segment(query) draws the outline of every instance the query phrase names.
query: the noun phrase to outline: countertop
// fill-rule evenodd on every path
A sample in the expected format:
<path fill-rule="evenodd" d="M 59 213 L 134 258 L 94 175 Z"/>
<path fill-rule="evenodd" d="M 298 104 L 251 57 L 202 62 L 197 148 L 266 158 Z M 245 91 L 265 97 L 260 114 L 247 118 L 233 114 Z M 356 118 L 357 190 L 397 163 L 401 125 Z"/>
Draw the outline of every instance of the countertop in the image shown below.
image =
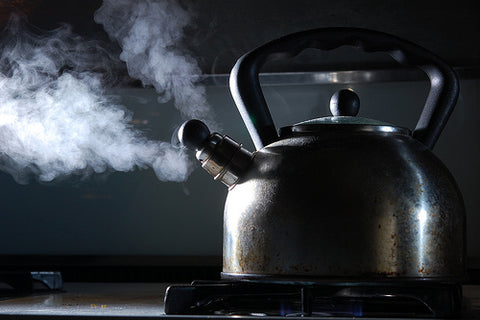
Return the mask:
<path fill-rule="evenodd" d="M 41 292 L 26 296 L 0 297 L 0 318 L 7 316 L 30 318 L 41 316 L 56 316 L 69 317 L 73 316 L 94 317 L 102 316 L 113 317 L 119 316 L 124 317 L 158 317 L 164 315 L 164 306 L 163 302 L 165 289 L 169 285 L 162 283 L 65 283 L 61 291 L 46 293 Z"/>
<path fill-rule="evenodd" d="M 144 319 L 172 318 L 181 319 L 188 317 L 178 316 L 165 316 L 163 302 L 165 289 L 169 285 L 164 283 L 65 283 L 63 290 L 55 292 L 41 292 L 29 295 L 19 296 L 9 296 L 0 292 L 0 319 L 89 319 L 93 318 L 112 319 L 139 318 Z M 480 286 L 463 286 L 464 297 L 472 312 L 469 318 L 480 319 Z M 225 316 L 209 316 L 195 317 L 189 316 L 188 318 L 197 318 L 225 319 Z M 236 319 L 242 318 L 259 319 L 253 317 L 236 317 Z M 261 317 L 263 318 L 274 319 L 273 317 Z M 335 318 L 327 318 L 332 320 Z"/>

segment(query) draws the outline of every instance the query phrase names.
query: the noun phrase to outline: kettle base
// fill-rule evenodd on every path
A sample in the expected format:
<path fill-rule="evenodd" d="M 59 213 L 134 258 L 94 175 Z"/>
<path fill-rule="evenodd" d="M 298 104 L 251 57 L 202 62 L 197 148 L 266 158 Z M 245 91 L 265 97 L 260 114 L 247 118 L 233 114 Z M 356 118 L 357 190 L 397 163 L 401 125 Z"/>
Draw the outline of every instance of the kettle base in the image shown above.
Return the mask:
<path fill-rule="evenodd" d="M 356 277 L 352 276 L 345 277 L 345 276 L 334 277 L 330 276 L 326 277 L 316 276 L 292 275 L 285 276 L 285 275 L 248 274 L 221 272 L 221 280 L 234 281 L 245 281 L 261 283 L 297 284 L 304 285 L 344 285 L 357 284 L 384 285 L 388 284 L 395 285 L 402 284 L 406 285 L 433 284 L 449 284 L 451 285 L 460 284 L 466 280 L 464 277 L 443 276 L 433 277 L 415 277 L 383 275 L 361 276 Z"/>

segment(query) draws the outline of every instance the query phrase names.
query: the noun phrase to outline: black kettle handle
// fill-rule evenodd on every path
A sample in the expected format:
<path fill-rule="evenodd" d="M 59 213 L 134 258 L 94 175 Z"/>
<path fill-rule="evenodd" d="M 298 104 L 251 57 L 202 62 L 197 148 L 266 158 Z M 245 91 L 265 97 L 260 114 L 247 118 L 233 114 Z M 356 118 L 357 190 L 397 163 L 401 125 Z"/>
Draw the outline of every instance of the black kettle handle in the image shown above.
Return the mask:
<path fill-rule="evenodd" d="M 356 28 L 323 28 L 304 31 L 285 36 L 267 43 L 245 54 L 237 62 L 230 73 L 230 88 L 233 98 L 244 121 L 257 150 L 279 139 L 274 123 L 262 92 L 258 76 L 259 71 L 262 65 L 269 60 L 284 57 L 294 57 L 306 48 L 315 48 L 323 50 L 331 50 L 344 45 L 348 45 L 361 49 L 366 52 L 385 52 L 398 62 L 405 65 L 418 67 L 428 75 L 431 84 L 430 91 L 423 110 L 413 133 L 414 137 L 431 149 L 435 144 L 451 114 L 458 98 L 459 86 L 457 77 L 453 69 L 437 56 L 425 49 L 415 44 L 391 35 L 376 31 Z"/>

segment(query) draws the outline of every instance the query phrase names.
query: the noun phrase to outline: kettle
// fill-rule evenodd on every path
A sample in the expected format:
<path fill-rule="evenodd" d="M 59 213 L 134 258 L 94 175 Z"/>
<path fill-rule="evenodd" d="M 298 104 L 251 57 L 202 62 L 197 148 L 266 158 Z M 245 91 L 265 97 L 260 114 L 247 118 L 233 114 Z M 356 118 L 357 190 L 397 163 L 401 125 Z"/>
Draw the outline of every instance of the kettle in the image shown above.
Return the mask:
<path fill-rule="evenodd" d="M 212 132 L 199 120 L 186 121 L 179 130 L 179 139 L 187 147 L 197 150 L 196 156 L 205 170 L 229 187 L 224 213 L 223 264 L 222 279 L 265 281 L 404 281 L 408 280 L 461 281 L 465 270 L 465 211 L 461 193 L 453 177 L 445 166 L 431 151 L 456 103 L 459 87 L 455 72 L 438 57 L 415 44 L 381 32 L 355 28 L 323 28 L 298 32 L 267 43 L 245 54 L 237 61 L 230 75 L 230 90 L 256 148 L 252 153 L 227 136 Z M 369 119 L 357 118 L 359 98 L 352 90 L 341 90 L 332 97 L 330 104 L 332 116 L 313 119 L 276 130 L 260 86 L 258 75 L 261 65 L 273 58 L 294 56 L 307 48 L 329 50 L 348 44 L 367 52 L 386 52 L 401 64 L 420 68 L 429 76 L 431 88 L 424 108 L 414 131 Z"/>

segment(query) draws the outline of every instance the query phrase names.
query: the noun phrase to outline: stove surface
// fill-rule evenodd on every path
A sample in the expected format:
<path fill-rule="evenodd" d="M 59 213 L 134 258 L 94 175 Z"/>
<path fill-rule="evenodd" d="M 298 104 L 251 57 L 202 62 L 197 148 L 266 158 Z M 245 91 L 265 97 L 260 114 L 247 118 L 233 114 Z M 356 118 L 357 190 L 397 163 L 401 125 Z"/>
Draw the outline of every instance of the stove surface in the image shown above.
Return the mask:
<path fill-rule="evenodd" d="M 30 295 L 13 295 L 6 290 L 0 289 L 0 319 L 51 319 L 54 315 L 56 319 L 87 319 L 100 317 L 104 319 L 123 319 L 127 317 L 143 319 L 160 319 L 164 318 L 181 319 L 286 319 L 286 317 L 256 316 L 192 315 L 166 315 L 164 311 L 164 294 L 167 287 L 172 284 L 156 283 L 65 283 L 62 291 L 40 292 Z M 480 319 L 480 286 L 463 286 L 463 295 L 468 311 L 456 319 Z M 308 319 L 351 319 L 354 317 L 331 317 L 313 316 Z M 287 317 L 290 319 L 305 319 L 305 317 Z M 364 317 L 360 319 L 373 319 Z"/>

